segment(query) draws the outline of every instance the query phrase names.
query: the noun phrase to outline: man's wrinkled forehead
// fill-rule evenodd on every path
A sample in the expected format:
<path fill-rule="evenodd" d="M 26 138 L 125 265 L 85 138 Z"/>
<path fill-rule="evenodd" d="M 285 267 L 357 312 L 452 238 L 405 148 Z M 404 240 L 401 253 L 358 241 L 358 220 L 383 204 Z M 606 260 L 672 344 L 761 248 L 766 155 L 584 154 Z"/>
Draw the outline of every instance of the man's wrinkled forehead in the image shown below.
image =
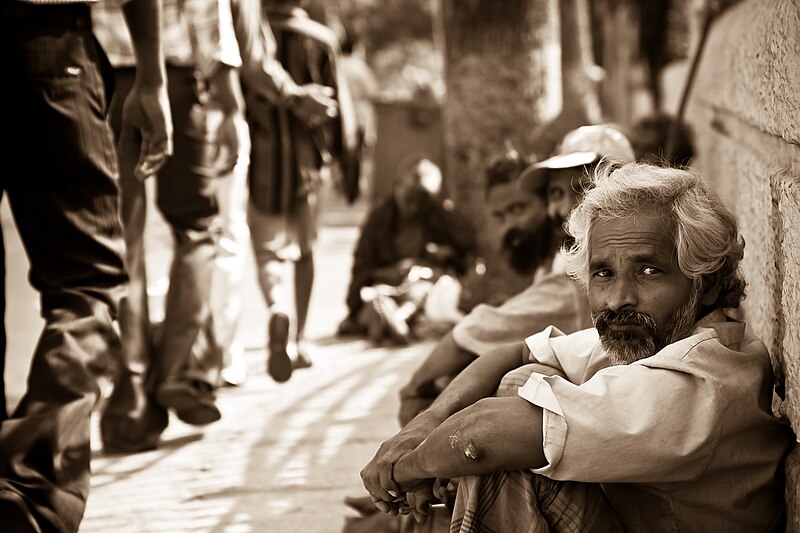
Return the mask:
<path fill-rule="evenodd" d="M 587 168 L 584 166 L 579 167 L 573 167 L 561 169 L 552 169 L 547 172 L 547 186 L 548 190 L 557 187 L 562 187 L 566 186 L 578 193 L 582 192 L 588 180 Z"/>
<path fill-rule="evenodd" d="M 622 258 L 629 263 L 656 263 L 671 264 L 675 262 L 677 257 L 671 224 L 653 209 L 643 208 L 642 212 L 630 216 L 596 220 L 590 226 L 588 247 L 590 264 L 602 263 L 612 258 Z"/>

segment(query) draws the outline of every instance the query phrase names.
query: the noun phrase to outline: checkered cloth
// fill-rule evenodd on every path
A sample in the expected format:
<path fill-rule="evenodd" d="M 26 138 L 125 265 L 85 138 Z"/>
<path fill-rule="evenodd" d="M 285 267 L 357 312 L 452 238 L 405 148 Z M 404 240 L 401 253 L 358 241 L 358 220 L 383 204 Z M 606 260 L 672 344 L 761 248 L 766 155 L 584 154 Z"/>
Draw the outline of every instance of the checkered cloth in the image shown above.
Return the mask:
<path fill-rule="evenodd" d="M 450 528 L 450 533 L 508 533 L 523 532 L 527 533 L 566 532 L 615 532 L 624 530 L 609 505 L 599 484 L 554 481 L 528 471 L 502 471 L 486 476 L 472 476 L 459 479 L 456 501 Z M 554 369 L 533 363 L 526 365 L 506 374 L 497 390 L 497 397 L 516 396 L 518 388 L 524 385 L 533 371 L 552 374 Z"/>
<path fill-rule="evenodd" d="M 528 471 L 502 471 L 485 476 L 470 476 L 459 480 L 458 492 L 450 528 L 450 533 L 529 533 L 566 532 L 623 532 L 623 526 L 610 506 L 599 484 L 554 481 Z"/>

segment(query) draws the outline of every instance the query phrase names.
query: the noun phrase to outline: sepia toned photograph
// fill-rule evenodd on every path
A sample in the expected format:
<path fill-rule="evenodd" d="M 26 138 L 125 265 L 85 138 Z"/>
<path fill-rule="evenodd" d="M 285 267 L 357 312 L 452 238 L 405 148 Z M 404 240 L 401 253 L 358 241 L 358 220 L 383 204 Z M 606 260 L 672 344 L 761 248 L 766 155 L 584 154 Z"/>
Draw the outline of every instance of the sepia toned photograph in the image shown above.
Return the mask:
<path fill-rule="evenodd" d="M 800 533 L 800 0 L 0 0 L 6 169 L 0 178 L 0 533 Z"/>

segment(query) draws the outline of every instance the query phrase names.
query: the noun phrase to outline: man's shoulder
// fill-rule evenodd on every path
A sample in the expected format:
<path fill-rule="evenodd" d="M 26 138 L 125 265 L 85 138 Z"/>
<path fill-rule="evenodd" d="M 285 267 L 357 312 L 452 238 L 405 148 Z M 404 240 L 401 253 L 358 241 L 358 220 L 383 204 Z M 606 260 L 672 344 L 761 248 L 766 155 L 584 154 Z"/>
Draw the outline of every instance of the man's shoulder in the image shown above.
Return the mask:
<path fill-rule="evenodd" d="M 329 52 L 339 53 L 339 44 L 336 34 L 329 27 L 314 20 L 307 16 L 299 16 L 291 15 L 287 16 L 283 13 L 272 13 L 268 11 L 270 24 L 274 32 L 289 32 L 301 35 L 314 41 L 327 48 Z"/>
<path fill-rule="evenodd" d="M 751 332 L 744 322 L 729 318 L 720 309 L 711 313 L 698 322 L 692 335 L 668 345 L 654 356 L 641 361 L 645 366 L 661 368 L 672 368 L 695 373 L 699 372 L 709 376 L 735 374 L 738 368 L 744 366 L 751 368 L 755 365 L 763 368 L 766 373 L 771 368 L 769 353 L 763 341 Z"/>

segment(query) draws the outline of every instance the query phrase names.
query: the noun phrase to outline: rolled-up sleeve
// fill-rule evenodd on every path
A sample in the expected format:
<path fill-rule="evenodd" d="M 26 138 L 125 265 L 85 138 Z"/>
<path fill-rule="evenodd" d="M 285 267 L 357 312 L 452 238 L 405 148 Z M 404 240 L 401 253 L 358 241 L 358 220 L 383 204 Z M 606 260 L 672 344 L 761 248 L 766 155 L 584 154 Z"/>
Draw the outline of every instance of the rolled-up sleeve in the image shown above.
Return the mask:
<path fill-rule="evenodd" d="M 185 0 L 183 9 L 187 19 L 194 44 L 195 65 L 202 77 L 209 78 L 220 64 L 235 68 L 241 67 L 242 62 L 234 30 L 230 4 L 230 0 Z"/>
<path fill-rule="evenodd" d="M 534 374 L 518 392 L 519 396 L 544 409 L 543 428 L 543 443 L 547 464 L 533 472 L 558 480 L 636 483 L 686 481 L 696 479 L 705 469 L 718 439 L 720 420 L 724 407 L 719 404 L 714 383 L 705 377 L 673 369 L 651 367 L 636 363 L 631 365 L 609 367 L 601 370 L 585 383 L 578 385 L 560 377 Z"/>
<path fill-rule="evenodd" d="M 520 341 L 552 324 L 567 331 L 574 331 L 579 319 L 572 282 L 564 275 L 559 273 L 550 275 L 528 287 L 499 306 L 480 304 L 456 324 L 453 330 L 453 338 L 460 347 L 479 356 L 488 352 L 501 345 Z"/>

